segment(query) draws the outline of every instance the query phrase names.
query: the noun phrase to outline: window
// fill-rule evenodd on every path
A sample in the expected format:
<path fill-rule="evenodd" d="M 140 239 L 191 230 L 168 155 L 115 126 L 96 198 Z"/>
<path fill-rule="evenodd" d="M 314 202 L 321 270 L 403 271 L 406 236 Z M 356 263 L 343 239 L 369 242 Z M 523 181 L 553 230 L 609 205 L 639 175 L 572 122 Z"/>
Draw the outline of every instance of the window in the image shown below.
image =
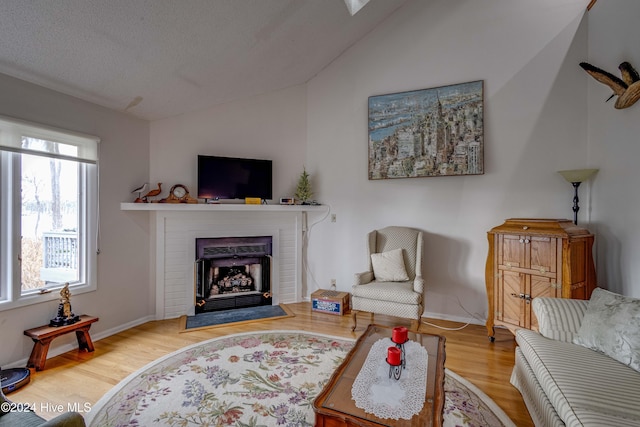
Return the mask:
<path fill-rule="evenodd" d="M 0 310 L 58 298 L 56 290 L 68 283 L 74 293 L 96 289 L 97 220 L 97 158 L 98 138 L 48 127 L 0 116 Z"/>

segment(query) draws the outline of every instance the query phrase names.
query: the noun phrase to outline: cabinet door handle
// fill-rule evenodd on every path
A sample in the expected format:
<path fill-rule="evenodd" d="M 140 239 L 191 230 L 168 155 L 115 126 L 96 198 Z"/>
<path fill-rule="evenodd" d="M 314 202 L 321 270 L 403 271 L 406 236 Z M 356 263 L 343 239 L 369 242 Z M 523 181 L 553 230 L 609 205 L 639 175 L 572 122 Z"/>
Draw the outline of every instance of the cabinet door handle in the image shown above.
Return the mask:
<path fill-rule="evenodd" d="M 531 296 L 532 295 L 522 293 L 518 294 L 514 293 L 511 293 L 510 296 L 519 298 L 525 300 L 528 305 L 532 299 Z"/>
<path fill-rule="evenodd" d="M 521 238 L 520 240 L 519 238 L 519 242 L 521 243 L 524 243 L 525 241 L 525 240 Z"/>

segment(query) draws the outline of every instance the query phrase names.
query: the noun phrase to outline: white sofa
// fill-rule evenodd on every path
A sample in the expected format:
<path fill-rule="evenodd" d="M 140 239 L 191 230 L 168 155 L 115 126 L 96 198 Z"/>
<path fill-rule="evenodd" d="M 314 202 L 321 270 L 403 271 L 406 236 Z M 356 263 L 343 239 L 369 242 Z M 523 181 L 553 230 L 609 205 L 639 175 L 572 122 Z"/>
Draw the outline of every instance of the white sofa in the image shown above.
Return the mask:
<path fill-rule="evenodd" d="M 539 323 L 539 333 L 531 330 L 521 329 L 516 332 L 516 360 L 510 381 L 521 393 L 536 426 L 640 426 L 640 373 L 638 368 L 640 361 L 640 300 L 617 295 L 597 288 L 589 301 L 540 297 L 533 300 L 533 309 Z M 593 329 L 597 338 L 608 342 L 586 343 Z M 621 302 L 620 306 L 610 301 Z"/>

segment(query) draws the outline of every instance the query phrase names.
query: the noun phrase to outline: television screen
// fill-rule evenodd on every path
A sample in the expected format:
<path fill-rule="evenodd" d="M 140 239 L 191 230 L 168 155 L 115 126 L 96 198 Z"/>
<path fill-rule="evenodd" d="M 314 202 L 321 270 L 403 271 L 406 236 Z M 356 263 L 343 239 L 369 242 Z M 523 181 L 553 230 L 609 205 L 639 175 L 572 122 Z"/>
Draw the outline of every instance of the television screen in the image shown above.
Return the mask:
<path fill-rule="evenodd" d="M 198 198 L 207 200 L 226 199 L 243 199 L 247 197 L 252 197 L 264 199 L 272 199 L 272 160 L 266 160 L 198 155 Z"/>

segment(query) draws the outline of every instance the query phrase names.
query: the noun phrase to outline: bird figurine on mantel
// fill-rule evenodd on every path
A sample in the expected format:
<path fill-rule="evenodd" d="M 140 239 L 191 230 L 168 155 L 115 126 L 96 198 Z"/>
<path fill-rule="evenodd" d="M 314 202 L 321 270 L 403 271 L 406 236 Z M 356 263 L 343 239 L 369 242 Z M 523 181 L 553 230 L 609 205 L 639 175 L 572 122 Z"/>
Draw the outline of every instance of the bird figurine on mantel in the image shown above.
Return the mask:
<path fill-rule="evenodd" d="M 630 63 L 625 61 L 621 63 L 618 67 L 621 73 L 622 79 L 599 68 L 585 62 L 581 62 L 580 65 L 586 72 L 600 82 L 610 87 L 614 93 L 608 100 L 617 95 L 618 97 L 615 104 L 615 109 L 622 109 L 630 107 L 640 99 L 640 76 L 636 70 L 632 67 Z"/>
<path fill-rule="evenodd" d="M 162 183 L 158 183 L 158 188 L 150 191 L 146 194 L 143 197 L 143 201 L 146 203 L 148 203 L 148 198 L 158 196 L 161 192 L 162 190 L 161 185 L 162 187 Z"/>
<path fill-rule="evenodd" d="M 132 195 L 133 193 L 137 193 L 137 197 L 134 202 L 135 203 L 144 203 L 144 201 L 141 197 L 141 194 L 147 189 L 148 183 L 145 182 L 144 184 L 131 191 Z"/>

